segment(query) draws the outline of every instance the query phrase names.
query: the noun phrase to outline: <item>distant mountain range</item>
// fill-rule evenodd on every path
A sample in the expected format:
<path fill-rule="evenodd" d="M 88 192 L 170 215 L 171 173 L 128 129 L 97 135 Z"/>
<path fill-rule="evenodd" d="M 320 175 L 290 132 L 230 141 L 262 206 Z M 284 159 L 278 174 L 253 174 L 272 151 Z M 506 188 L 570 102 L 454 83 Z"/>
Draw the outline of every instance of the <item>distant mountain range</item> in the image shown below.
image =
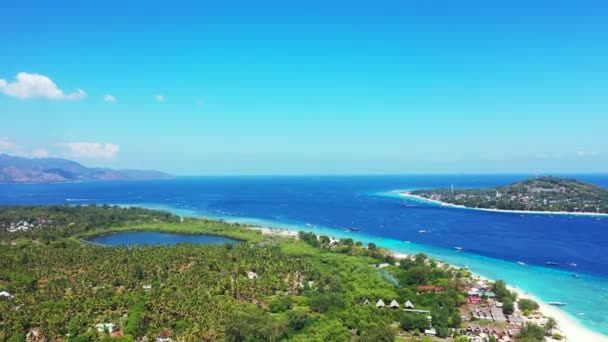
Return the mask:
<path fill-rule="evenodd" d="M 0 183 L 39 183 L 62 182 L 84 181 L 99 180 L 142 180 L 165 179 L 173 178 L 173 176 L 159 171 L 129 170 L 116 170 L 105 168 L 90 168 L 73 161 L 59 158 L 34 158 L 32 159 L 7 155 L 0 152 Z"/>

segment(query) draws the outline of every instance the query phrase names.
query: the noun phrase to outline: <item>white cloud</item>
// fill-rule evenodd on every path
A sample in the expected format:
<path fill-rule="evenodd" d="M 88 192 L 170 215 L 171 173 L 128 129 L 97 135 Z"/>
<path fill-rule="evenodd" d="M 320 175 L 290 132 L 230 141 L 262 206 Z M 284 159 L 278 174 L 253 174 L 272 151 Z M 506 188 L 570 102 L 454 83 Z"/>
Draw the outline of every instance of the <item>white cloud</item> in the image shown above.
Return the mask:
<path fill-rule="evenodd" d="M 0 136 L 0 151 L 10 151 L 18 149 L 19 146 L 13 141 L 11 139 L 5 138 L 1 138 Z"/>
<path fill-rule="evenodd" d="M 0 79 L 0 92 L 1 92 L 7 95 L 21 99 L 42 98 L 57 100 L 79 100 L 85 98 L 87 94 L 81 89 L 77 89 L 74 93 L 65 94 L 49 77 L 38 74 L 32 74 L 24 72 L 18 73 L 14 82 L 10 83 L 3 79 Z"/>
<path fill-rule="evenodd" d="M 120 146 L 110 143 L 81 142 L 71 142 L 59 144 L 59 146 L 67 150 L 67 151 L 62 154 L 64 157 L 73 158 L 104 158 L 109 159 L 113 158 L 117 155 L 120 150 Z"/>
<path fill-rule="evenodd" d="M 580 157 L 590 157 L 599 156 L 600 154 L 600 152 L 594 151 L 579 151 L 575 153 L 577 154 L 576 155 Z"/>
<path fill-rule="evenodd" d="M 163 102 L 165 99 L 164 95 L 158 95 L 156 96 L 155 97 L 156 101 L 159 102 Z"/>
<path fill-rule="evenodd" d="M 49 151 L 43 148 L 34 148 L 31 152 L 31 156 L 38 158 L 45 158 L 49 156 Z"/>
<path fill-rule="evenodd" d="M 116 98 L 113 96 L 108 94 L 104 96 L 103 100 L 108 103 L 114 103 L 116 102 Z"/>

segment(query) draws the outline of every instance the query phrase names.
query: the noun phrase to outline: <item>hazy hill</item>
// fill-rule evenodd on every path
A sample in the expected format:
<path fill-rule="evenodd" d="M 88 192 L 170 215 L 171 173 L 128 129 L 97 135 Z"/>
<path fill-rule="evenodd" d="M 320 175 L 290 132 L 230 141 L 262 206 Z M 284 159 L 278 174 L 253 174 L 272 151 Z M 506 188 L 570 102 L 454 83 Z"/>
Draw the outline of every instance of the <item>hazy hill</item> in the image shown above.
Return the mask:
<path fill-rule="evenodd" d="M 83 165 L 73 161 L 59 158 L 35 158 L 31 159 L 27 158 L 12 156 L 5 154 L 0 154 L 0 182 L 5 183 L 32 183 L 63 182 L 97 180 L 137 180 L 168 179 L 174 177 L 168 174 L 156 171 L 132 170 L 116 170 L 105 168 L 89 168 Z"/>

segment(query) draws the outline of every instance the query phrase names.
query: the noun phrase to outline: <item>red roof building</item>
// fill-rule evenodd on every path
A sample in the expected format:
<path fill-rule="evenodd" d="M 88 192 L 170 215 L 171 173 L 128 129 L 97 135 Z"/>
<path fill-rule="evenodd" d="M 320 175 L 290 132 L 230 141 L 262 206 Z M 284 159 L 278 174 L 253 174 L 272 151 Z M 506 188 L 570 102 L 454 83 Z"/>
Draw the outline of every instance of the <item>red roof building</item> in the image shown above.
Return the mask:
<path fill-rule="evenodd" d="M 172 336 L 171 332 L 167 331 L 163 331 L 158 335 L 163 338 L 167 338 Z"/>
<path fill-rule="evenodd" d="M 468 298 L 470 303 L 479 303 L 482 299 L 480 297 L 476 296 L 471 296 Z"/>

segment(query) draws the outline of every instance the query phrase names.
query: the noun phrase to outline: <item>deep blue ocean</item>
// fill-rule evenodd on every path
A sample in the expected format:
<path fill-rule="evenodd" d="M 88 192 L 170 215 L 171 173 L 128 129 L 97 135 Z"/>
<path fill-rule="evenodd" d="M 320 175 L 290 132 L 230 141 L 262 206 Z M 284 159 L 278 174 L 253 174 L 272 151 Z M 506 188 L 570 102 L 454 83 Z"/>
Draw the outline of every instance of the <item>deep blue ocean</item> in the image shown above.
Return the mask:
<path fill-rule="evenodd" d="M 529 175 L 440 175 L 432 176 L 213 177 L 180 178 L 164 181 L 64 183 L 60 184 L 0 184 L 0 205 L 53 204 L 77 205 L 86 203 L 132 205 L 169 210 L 180 215 L 219 218 L 233 221 L 317 232 L 337 237 L 349 237 L 366 242 L 371 242 L 404 253 L 423 252 L 454 265 L 468 267 L 474 272 L 493 279 L 503 279 L 545 301 L 560 301 L 569 304 L 562 308 L 588 327 L 608 335 L 608 217 L 498 213 L 445 207 L 403 198 L 395 190 L 444 187 L 469 188 L 503 185 L 527 178 Z M 581 180 L 608 187 L 608 175 L 568 175 Z M 545 266 L 547 261 L 559 263 L 556 267 Z M 455 246 L 462 247 L 462 253 L 455 250 Z M 348 229 L 358 227 L 357 233 Z M 574 316 L 584 312 L 584 317 Z"/>

